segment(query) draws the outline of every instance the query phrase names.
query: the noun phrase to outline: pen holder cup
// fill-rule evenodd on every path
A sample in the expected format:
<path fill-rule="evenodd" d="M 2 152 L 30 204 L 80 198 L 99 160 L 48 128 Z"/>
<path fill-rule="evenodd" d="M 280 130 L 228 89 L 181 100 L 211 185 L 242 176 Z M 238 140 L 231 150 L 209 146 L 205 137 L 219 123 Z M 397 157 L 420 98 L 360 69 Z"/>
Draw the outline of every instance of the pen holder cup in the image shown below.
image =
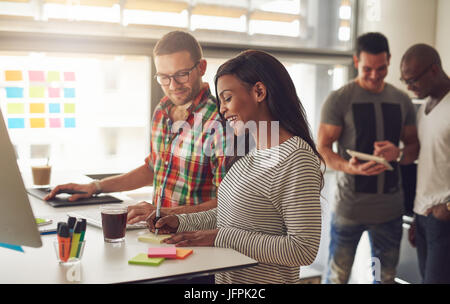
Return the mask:
<path fill-rule="evenodd" d="M 67 244 L 61 243 L 57 240 L 56 239 L 53 243 L 54 248 L 56 256 L 57 259 L 59 263 L 63 265 L 67 265 L 74 264 L 81 261 L 83 255 L 86 242 L 86 240 L 77 243 L 77 248 L 75 249 L 72 248 L 72 243 L 69 244 L 69 246 L 64 246 Z"/>

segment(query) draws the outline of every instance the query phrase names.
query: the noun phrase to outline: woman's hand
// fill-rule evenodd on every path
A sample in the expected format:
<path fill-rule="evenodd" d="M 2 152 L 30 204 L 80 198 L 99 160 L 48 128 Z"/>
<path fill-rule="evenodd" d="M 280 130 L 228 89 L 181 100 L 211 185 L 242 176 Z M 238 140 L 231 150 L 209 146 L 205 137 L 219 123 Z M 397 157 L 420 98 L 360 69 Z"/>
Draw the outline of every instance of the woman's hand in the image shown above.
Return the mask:
<path fill-rule="evenodd" d="M 167 215 L 162 209 L 160 213 L 161 217 L 155 224 L 156 212 L 154 210 L 146 220 L 148 227 L 151 232 L 156 232 L 154 231 L 159 228 L 158 233 L 163 234 L 170 234 L 175 233 L 178 229 L 179 225 L 179 221 L 177 216 L 175 215 Z"/>
<path fill-rule="evenodd" d="M 169 238 L 165 239 L 163 242 L 167 244 L 174 244 L 178 247 L 197 246 L 209 246 L 213 247 L 216 237 L 217 237 L 218 229 L 212 230 L 204 230 L 184 232 L 178 233 Z"/>

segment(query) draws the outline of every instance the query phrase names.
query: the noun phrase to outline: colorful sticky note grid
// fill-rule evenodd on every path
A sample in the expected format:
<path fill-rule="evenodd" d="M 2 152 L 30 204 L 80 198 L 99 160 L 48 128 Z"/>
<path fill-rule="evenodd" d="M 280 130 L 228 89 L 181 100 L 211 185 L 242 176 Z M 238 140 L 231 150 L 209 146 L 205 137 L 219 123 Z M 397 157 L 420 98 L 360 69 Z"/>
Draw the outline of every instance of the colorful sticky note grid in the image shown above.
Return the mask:
<path fill-rule="evenodd" d="M 51 82 L 52 81 L 60 81 L 60 72 L 56 71 L 48 71 L 47 76 L 47 81 Z"/>
<path fill-rule="evenodd" d="M 38 87 L 34 86 L 29 88 L 29 97 L 34 98 L 44 98 L 45 96 L 45 88 L 43 87 Z"/>
<path fill-rule="evenodd" d="M 23 103 L 8 103 L 7 106 L 7 113 L 10 114 L 22 114 L 25 112 L 24 109 L 25 108 Z"/>
<path fill-rule="evenodd" d="M 15 87 L 6 87 L 6 92 L 7 98 L 23 98 L 23 88 Z"/>
<path fill-rule="evenodd" d="M 45 119 L 43 118 L 30 118 L 30 127 L 33 128 L 45 128 Z"/>
<path fill-rule="evenodd" d="M 8 128 L 14 129 L 17 128 L 25 128 L 25 122 L 24 118 L 8 118 Z"/>
<path fill-rule="evenodd" d="M 61 112 L 60 105 L 59 103 L 50 103 L 49 106 L 49 113 L 59 113 Z"/>
<path fill-rule="evenodd" d="M 29 107 L 30 113 L 45 113 L 45 104 L 43 103 L 30 103 Z"/>
<path fill-rule="evenodd" d="M 67 128 L 75 128 L 76 124 L 75 126 L 75 118 L 64 118 L 64 127 Z"/>
<path fill-rule="evenodd" d="M 146 234 L 145 234 L 138 236 L 138 241 L 149 243 L 157 244 L 161 244 L 163 240 L 168 238 L 172 236 L 168 234 L 155 235 L 154 233 L 148 233 Z"/>
<path fill-rule="evenodd" d="M 19 81 L 23 80 L 22 75 L 22 71 L 15 70 L 11 70 L 9 71 L 5 71 L 5 80 L 8 81 Z"/>
<path fill-rule="evenodd" d="M 29 81 L 32 82 L 45 82 L 45 78 L 44 73 L 43 71 L 28 71 Z"/>
<path fill-rule="evenodd" d="M 59 118 L 49 118 L 49 124 L 50 128 L 61 128 L 61 119 Z"/>
<path fill-rule="evenodd" d="M 75 73 L 73 72 L 64 72 L 64 81 L 75 81 Z"/>
<path fill-rule="evenodd" d="M 176 248 L 176 258 L 179 259 L 185 259 L 185 258 L 193 253 L 193 251 L 192 249 Z"/>
<path fill-rule="evenodd" d="M 75 88 L 64 88 L 64 97 L 67 98 L 75 98 Z"/>
<path fill-rule="evenodd" d="M 141 265 L 152 266 L 157 266 L 161 264 L 165 259 L 163 258 L 149 258 L 146 253 L 141 253 L 139 254 L 128 261 L 129 264 Z"/>
<path fill-rule="evenodd" d="M 60 88 L 48 88 L 48 94 L 49 98 L 59 98 L 60 96 Z"/>
<path fill-rule="evenodd" d="M 73 103 L 65 103 L 64 106 L 64 113 L 75 113 L 75 104 Z"/>
<path fill-rule="evenodd" d="M 148 251 L 148 257 L 159 258 L 157 257 L 168 258 L 175 258 L 177 257 L 176 248 L 174 247 L 158 247 L 156 248 L 149 248 Z"/>

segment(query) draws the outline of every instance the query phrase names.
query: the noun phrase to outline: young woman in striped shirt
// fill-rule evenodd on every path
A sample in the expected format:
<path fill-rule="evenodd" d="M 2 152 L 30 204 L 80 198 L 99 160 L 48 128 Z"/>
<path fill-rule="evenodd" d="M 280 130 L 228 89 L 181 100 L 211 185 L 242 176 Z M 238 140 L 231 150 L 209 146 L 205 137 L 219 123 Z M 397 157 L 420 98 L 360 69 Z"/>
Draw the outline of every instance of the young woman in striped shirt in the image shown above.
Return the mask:
<path fill-rule="evenodd" d="M 160 233 L 175 233 L 171 238 L 165 239 L 165 243 L 180 246 L 212 246 L 234 249 L 258 261 L 258 265 L 251 268 L 216 274 L 216 283 L 299 283 L 299 266 L 312 264 L 319 248 L 321 233 L 321 218 L 320 193 L 323 183 L 323 177 L 321 169 L 322 158 L 315 148 L 301 103 L 296 93 L 295 87 L 285 67 L 274 57 L 264 52 L 249 50 L 226 62 L 218 70 L 215 80 L 217 98 L 221 115 L 237 136 L 243 135 L 247 131 L 255 140 L 256 148 L 245 155 L 235 157 L 231 167 L 218 188 L 218 207 L 204 212 L 165 216 L 153 225 L 154 213 L 148 220 L 150 231 L 159 228 Z"/>

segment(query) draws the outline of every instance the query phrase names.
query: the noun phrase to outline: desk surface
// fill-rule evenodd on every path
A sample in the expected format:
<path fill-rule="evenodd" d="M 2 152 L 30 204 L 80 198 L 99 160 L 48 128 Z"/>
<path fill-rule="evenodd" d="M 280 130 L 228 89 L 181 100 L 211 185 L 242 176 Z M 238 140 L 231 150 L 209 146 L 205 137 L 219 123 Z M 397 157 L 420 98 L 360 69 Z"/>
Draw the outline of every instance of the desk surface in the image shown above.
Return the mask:
<path fill-rule="evenodd" d="M 226 271 L 257 265 L 256 261 L 232 249 L 208 247 L 190 247 L 195 252 L 184 260 L 174 260 L 166 259 L 160 266 L 151 266 L 129 265 L 127 261 L 140 253 L 146 253 L 148 248 L 161 246 L 139 242 L 137 236 L 148 231 L 147 229 L 126 231 L 126 242 L 119 244 L 111 244 L 103 242 L 103 234 L 101 229 L 88 225 L 86 233 L 86 243 L 82 260 L 80 264 L 81 274 L 81 279 L 79 283 L 113 283 L 136 282 L 159 282 L 204 274 Z M 43 246 L 39 248 L 24 247 L 25 253 L 0 248 L 0 283 L 74 283 L 67 280 L 66 274 L 70 267 L 61 265 L 57 262 L 53 243 L 56 239 L 56 235 L 41 235 Z M 66 218 L 66 213 L 72 211 L 94 209 L 99 209 L 99 205 L 91 206 L 55 208 L 36 198 L 29 196 L 35 217 Z M 114 193 L 114 195 L 123 199 L 125 204 L 130 205 L 140 201 L 132 200 L 124 193 Z M 84 182 L 79 177 L 78 182 Z"/>

